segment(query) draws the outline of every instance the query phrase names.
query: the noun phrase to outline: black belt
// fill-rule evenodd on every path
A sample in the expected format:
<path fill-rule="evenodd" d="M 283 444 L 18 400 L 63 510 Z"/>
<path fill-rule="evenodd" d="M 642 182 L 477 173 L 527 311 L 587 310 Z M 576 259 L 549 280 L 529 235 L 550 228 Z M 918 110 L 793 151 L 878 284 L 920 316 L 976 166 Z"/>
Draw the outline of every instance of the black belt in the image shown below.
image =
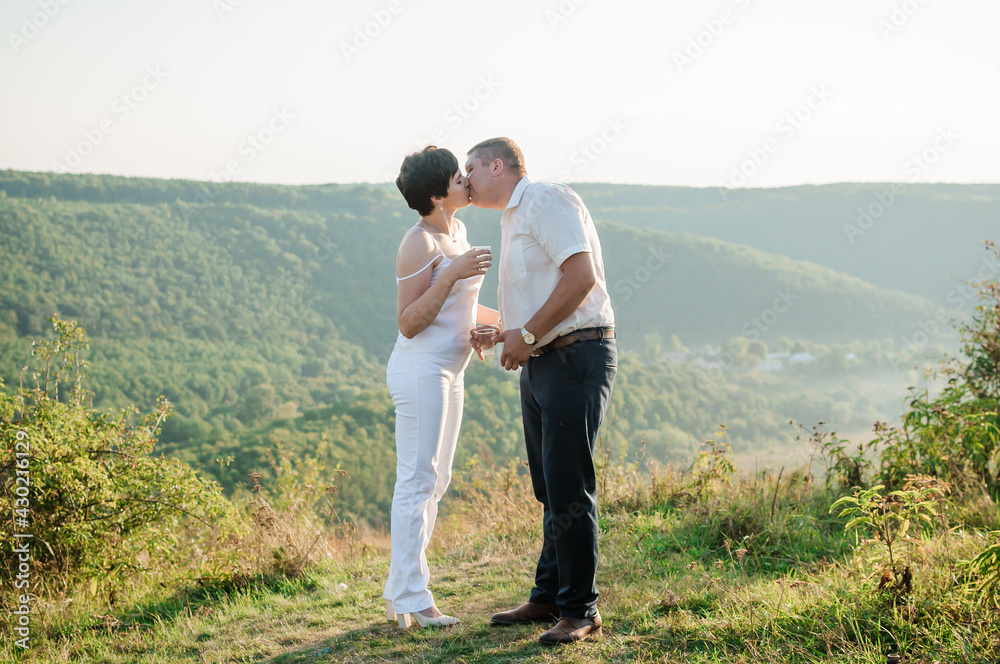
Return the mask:
<path fill-rule="evenodd" d="M 551 342 L 534 350 L 531 355 L 533 356 L 539 356 L 548 352 L 574 343 L 578 341 L 611 339 L 615 338 L 614 327 L 593 327 L 575 330 L 557 338 Z"/>

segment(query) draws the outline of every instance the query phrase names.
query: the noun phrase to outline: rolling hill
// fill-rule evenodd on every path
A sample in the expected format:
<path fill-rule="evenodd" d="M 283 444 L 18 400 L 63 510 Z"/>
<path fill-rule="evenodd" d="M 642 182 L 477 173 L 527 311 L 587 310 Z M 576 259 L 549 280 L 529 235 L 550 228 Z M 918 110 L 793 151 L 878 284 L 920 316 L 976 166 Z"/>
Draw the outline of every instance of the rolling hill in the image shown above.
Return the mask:
<path fill-rule="evenodd" d="M 730 189 L 585 184 L 572 185 L 585 198 L 594 217 L 676 233 L 694 233 L 825 266 L 883 288 L 896 289 L 928 298 L 940 306 L 946 303 L 949 293 L 963 282 L 974 277 L 983 265 L 982 240 L 996 239 L 1000 228 L 1000 185 L 972 185 L 893 183 L 839 184 L 761 189 Z"/>
<path fill-rule="evenodd" d="M 362 519 L 378 520 L 391 496 L 393 411 L 384 386 L 384 362 L 395 338 L 393 261 L 401 233 L 416 220 L 396 192 L 385 186 L 274 186 L 2 171 L 0 187 L 0 379 L 14 385 L 29 358 L 29 338 L 46 334 L 51 314 L 79 320 L 91 337 L 89 380 L 96 407 L 152 406 L 162 393 L 176 405 L 177 416 L 167 421 L 160 439 L 161 451 L 190 461 L 229 488 L 263 466 L 277 443 L 293 453 L 323 448 L 329 463 L 343 462 L 356 479 L 343 503 Z M 624 449 L 645 445 L 656 457 L 686 456 L 723 421 L 740 456 L 790 442 L 788 419 L 836 421 L 857 429 L 891 409 L 896 396 L 874 392 L 851 378 L 828 393 L 812 387 L 825 368 L 793 378 L 736 374 L 715 376 L 711 389 L 692 389 L 703 373 L 696 364 L 670 365 L 650 354 L 650 340 L 678 338 L 692 349 L 741 337 L 816 345 L 852 342 L 873 366 L 884 361 L 884 349 L 913 332 L 934 312 L 934 303 L 913 294 L 881 288 L 826 267 L 715 238 L 643 227 L 647 217 L 604 214 L 600 196 L 594 196 L 622 349 L 646 358 L 623 357 L 608 440 Z M 477 365 L 469 374 L 466 417 L 459 463 L 474 453 L 501 458 L 519 455 L 521 447 L 515 382 L 506 374 Z M 475 243 L 499 245 L 498 213 L 468 208 L 463 214 Z M 482 303 L 495 304 L 496 272 L 492 270 L 483 289 Z M 842 351 L 830 351 L 827 367 L 842 367 Z M 234 457 L 227 468 L 214 461 Z"/>

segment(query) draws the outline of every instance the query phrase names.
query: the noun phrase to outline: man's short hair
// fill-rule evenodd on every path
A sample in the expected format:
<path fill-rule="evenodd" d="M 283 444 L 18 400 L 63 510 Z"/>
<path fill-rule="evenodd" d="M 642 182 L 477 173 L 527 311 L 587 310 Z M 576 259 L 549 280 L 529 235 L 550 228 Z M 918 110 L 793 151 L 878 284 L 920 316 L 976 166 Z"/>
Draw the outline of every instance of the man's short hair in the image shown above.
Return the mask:
<path fill-rule="evenodd" d="M 516 174 L 522 176 L 526 175 L 523 153 L 516 143 L 507 137 L 497 137 L 480 142 L 468 151 L 467 155 L 471 156 L 475 152 L 483 164 L 491 163 L 496 159 L 500 159 L 506 167 L 510 169 Z"/>
<path fill-rule="evenodd" d="M 404 158 L 400 171 L 395 183 L 410 208 L 415 210 L 422 216 L 427 216 L 435 209 L 431 197 L 447 197 L 452 179 L 459 170 L 459 164 L 455 155 L 449 150 L 431 145 L 418 152 L 411 153 Z"/>

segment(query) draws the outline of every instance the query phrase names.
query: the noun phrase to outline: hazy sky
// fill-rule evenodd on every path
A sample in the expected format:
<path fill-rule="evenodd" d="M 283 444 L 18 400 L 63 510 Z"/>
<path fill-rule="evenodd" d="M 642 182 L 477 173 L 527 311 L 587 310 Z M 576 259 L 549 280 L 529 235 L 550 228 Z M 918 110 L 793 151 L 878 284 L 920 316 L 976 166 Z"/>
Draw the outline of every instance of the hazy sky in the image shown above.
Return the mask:
<path fill-rule="evenodd" d="M 1000 3 L 995 0 L 718 0 L 564 0 L 542 1 L 362 0 L 355 2 L 305 0 L 4 0 L 0 12 L 4 42 L 0 48 L 0 168 L 283 183 L 384 182 L 394 178 L 403 155 L 432 141 L 461 154 L 483 137 L 509 135 L 523 147 L 530 173 L 536 179 L 706 186 L 771 186 L 849 181 L 1000 182 Z"/>

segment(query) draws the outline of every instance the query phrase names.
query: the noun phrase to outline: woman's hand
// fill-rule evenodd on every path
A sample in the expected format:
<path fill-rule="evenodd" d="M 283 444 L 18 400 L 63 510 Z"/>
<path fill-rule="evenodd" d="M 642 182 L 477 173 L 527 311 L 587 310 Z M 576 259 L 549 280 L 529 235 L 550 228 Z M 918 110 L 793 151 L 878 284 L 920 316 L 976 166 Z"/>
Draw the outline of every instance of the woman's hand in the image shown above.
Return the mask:
<path fill-rule="evenodd" d="M 492 338 L 501 333 L 501 329 L 496 325 L 491 325 L 480 325 L 470 331 L 470 342 L 473 348 L 478 355 L 480 360 L 485 360 L 483 351 L 492 348 L 495 344 Z"/>
<path fill-rule="evenodd" d="M 453 260 L 445 270 L 443 274 L 457 281 L 463 279 L 483 275 L 492 264 L 492 259 L 491 252 L 487 249 L 471 249 Z"/>

